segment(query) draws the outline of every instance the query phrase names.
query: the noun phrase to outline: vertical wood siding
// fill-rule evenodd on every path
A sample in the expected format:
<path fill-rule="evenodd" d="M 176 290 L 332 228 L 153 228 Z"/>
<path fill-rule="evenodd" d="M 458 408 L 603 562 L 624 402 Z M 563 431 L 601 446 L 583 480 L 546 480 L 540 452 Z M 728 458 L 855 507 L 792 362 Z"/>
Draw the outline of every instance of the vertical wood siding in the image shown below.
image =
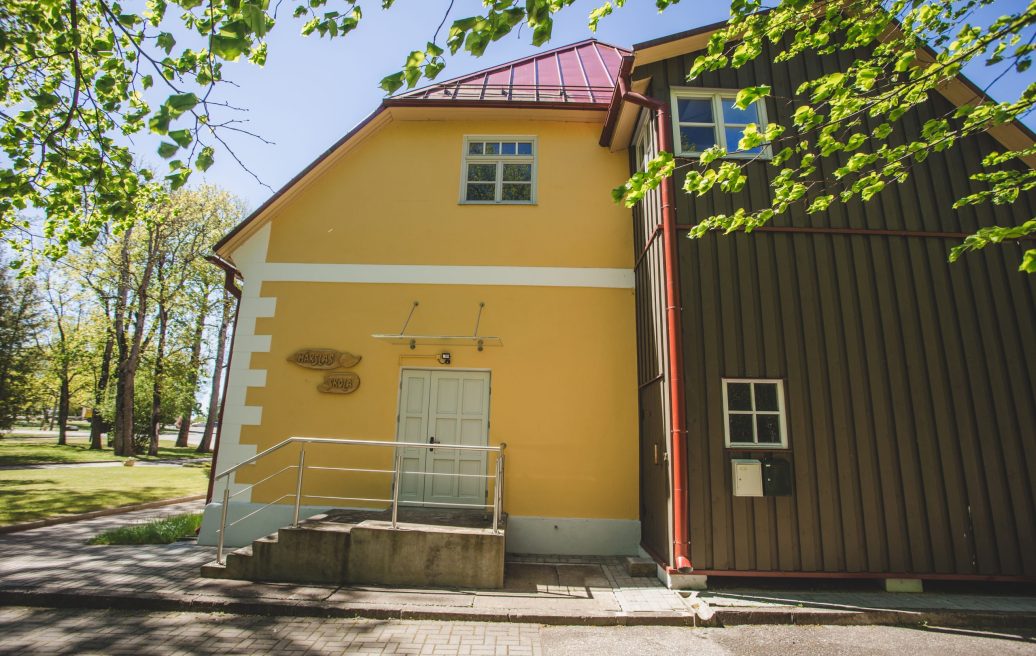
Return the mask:
<path fill-rule="evenodd" d="M 949 265 L 945 258 L 955 239 L 893 236 L 760 232 L 680 241 L 687 408 L 692 561 L 698 569 L 806 572 L 893 572 L 1036 576 L 1036 277 L 1016 272 L 1022 249 L 1016 245 L 993 247 Z M 773 223 L 777 226 L 813 226 L 943 232 L 971 231 L 980 226 L 1016 224 L 1036 215 L 1036 194 L 1024 197 L 1010 207 L 951 208 L 954 199 L 980 188 L 967 177 L 980 169 L 982 155 L 1003 148 L 985 135 L 928 158 L 905 184 L 891 187 L 869 203 L 834 207 L 824 215 L 805 216 L 799 209 Z M 733 498 L 729 459 L 766 454 L 724 449 L 721 377 L 783 378 L 785 385 L 790 450 L 776 454 L 793 462 L 794 493 L 787 497 Z M 761 83 L 772 84 L 776 98 L 766 101 L 769 118 L 789 125 L 795 88 L 807 78 L 846 66 L 852 59 L 845 55 L 775 64 L 767 52 L 748 68 L 706 75 L 695 86 L 734 89 Z M 678 222 L 691 225 L 707 215 L 767 204 L 769 191 L 762 176 L 756 175 L 741 195 L 677 196 Z M 693 54 L 636 69 L 634 78 L 652 77 L 650 95 L 668 101 L 670 85 L 683 86 Z M 903 128 L 915 134 L 925 121 L 953 109 L 940 95 L 904 119 Z M 838 163 L 826 162 L 818 174 L 829 177 Z"/>
<path fill-rule="evenodd" d="M 659 233 L 662 219 L 660 189 L 649 192 L 633 211 L 636 304 L 637 318 L 638 379 L 640 422 L 640 510 L 643 547 L 667 562 L 671 562 L 671 493 L 668 452 L 671 421 L 668 385 L 670 371 L 667 353 L 667 326 L 665 320 L 664 254 L 663 241 Z M 657 155 L 657 132 L 652 121 L 648 120 L 638 136 L 643 150 L 639 152 L 636 142 L 631 149 L 631 170 L 637 170 L 642 164 L 641 160 L 645 155 L 649 160 Z"/>
<path fill-rule="evenodd" d="M 633 244 L 635 263 L 637 330 L 637 387 L 639 391 L 640 431 L 640 533 L 642 546 L 666 562 L 672 561 L 671 529 L 672 501 L 668 462 L 670 415 L 668 388 L 670 370 L 667 343 L 668 332 L 665 320 L 665 251 L 660 233 L 662 222 L 662 202 L 660 189 L 648 193 L 633 211 Z M 658 154 L 658 133 L 647 112 L 641 112 L 643 131 L 638 130 L 630 155 L 630 170 L 640 170 L 644 159 L 651 160 Z"/>

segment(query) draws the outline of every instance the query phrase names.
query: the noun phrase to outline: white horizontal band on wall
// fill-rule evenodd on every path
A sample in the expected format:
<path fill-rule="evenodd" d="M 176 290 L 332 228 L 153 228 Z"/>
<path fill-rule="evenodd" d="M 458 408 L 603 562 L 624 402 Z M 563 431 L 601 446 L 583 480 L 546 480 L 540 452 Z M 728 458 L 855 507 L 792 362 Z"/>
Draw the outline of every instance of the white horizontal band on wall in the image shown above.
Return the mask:
<path fill-rule="evenodd" d="M 264 281 L 279 282 L 329 282 L 354 283 L 472 285 L 579 287 L 634 289 L 634 275 L 631 269 L 603 268 L 477 266 L 403 265 L 276 263 L 268 262 L 256 267 L 255 273 Z"/>

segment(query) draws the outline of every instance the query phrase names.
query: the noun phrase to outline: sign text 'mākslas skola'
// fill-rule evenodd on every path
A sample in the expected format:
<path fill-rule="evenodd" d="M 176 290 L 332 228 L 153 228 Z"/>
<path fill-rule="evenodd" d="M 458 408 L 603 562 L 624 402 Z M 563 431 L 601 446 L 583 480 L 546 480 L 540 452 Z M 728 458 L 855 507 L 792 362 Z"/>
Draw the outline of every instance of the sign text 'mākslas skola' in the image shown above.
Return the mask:
<path fill-rule="evenodd" d="M 361 356 L 355 355 L 348 352 L 340 352 L 334 349 L 326 348 L 315 348 L 311 349 L 300 349 L 288 357 L 289 361 L 305 368 L 325 370 L 341 368 L 348 368 L 356 365 L 361 360 Z"/>

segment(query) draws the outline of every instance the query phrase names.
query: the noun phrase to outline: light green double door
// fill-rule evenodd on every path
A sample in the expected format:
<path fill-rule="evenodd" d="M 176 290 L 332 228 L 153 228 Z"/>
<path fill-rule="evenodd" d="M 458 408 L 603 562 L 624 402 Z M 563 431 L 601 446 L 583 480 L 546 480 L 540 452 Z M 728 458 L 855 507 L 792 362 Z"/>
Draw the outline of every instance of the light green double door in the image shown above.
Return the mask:
<path fill-rule="evenodd" d="M 399 498 L 411 506 L 420 504 L 434 507 L 442 505 L 477 505 L 486 503 L 486 451 L 451 449 L 447 445 L 484 446 L 488 443 L 490 385 L 490 372 L 484 371 L 403 369 L 401 380 L 397 440 L 404 443 L 436 444 L 434 448 L 402 448 L 403 464 Z"/>

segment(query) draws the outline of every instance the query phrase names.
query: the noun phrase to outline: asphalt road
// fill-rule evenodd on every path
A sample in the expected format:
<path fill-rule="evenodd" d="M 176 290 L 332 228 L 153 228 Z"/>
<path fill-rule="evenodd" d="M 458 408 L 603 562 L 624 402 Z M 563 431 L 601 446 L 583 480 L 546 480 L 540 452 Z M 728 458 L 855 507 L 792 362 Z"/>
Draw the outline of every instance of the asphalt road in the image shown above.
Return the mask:
<path fill-rule="evenodd" d="M 488 656 L 737 655 L 791 656 L 879 654 L 917 656 L 1006 656 L 1036 653 L 1036 631 L 977 631 L 883 627 L 750 626 L 721 629 L 699 629 L 664 627 L 558 627 L 529 624 L 499 624 L 472 622 L 430 622 L 243 616 L 219 614 L 149 613 L 72 609 L 0 608 L 0 654 L 352 654 L 419 654 Z"/>

